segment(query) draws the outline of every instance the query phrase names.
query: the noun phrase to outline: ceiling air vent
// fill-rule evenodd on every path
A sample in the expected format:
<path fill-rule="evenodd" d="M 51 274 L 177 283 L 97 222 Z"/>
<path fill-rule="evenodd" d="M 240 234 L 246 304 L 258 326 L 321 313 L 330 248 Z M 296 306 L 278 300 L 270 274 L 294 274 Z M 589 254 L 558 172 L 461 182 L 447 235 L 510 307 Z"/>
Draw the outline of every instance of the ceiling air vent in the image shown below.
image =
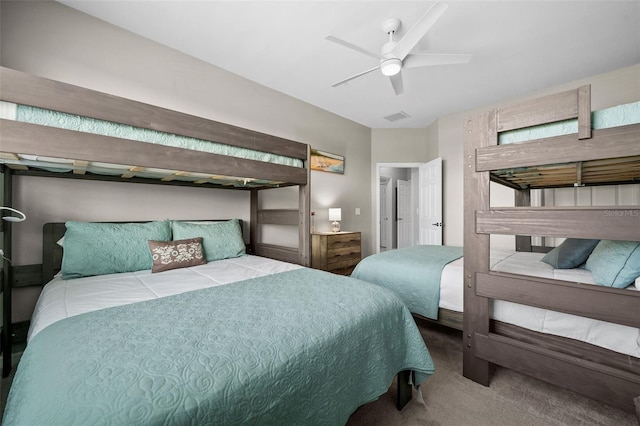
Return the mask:
<path fill-rule="evenodd" d="M 389 120 L 387 121 L 393 122 L 410 117 L 411 116 L 403 111 L 400 111 L 400 112 L 387 116 L 384 117 L 384 119 Z"/>

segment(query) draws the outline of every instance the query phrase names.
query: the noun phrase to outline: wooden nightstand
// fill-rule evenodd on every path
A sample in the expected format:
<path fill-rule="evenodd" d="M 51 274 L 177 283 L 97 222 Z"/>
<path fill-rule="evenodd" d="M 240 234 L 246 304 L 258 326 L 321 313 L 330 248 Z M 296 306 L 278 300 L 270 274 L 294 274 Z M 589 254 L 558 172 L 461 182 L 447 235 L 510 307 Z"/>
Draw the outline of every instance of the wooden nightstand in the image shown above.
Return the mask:
<path fill-rule="evenodd" d="M 356 265 L 361 259 L 361 232 L 323 232 L 323 233 L 312 233 L 312 243 L 311 264 L 312 268 L 319 269 L 342 275 L 350 275 Z"/>

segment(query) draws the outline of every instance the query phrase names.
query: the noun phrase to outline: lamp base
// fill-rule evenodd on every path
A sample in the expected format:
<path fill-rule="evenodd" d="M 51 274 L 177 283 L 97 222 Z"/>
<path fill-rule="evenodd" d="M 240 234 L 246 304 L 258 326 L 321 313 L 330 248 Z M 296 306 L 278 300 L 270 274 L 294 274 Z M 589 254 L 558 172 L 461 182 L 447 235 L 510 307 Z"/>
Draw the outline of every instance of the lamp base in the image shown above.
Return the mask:
<path fill-rule="evenodd" d="M 339 232 L 340 230 L 340 226 L 339 222 L 335 221 L 333 221 L 332 224 L 332 232 Z"/>

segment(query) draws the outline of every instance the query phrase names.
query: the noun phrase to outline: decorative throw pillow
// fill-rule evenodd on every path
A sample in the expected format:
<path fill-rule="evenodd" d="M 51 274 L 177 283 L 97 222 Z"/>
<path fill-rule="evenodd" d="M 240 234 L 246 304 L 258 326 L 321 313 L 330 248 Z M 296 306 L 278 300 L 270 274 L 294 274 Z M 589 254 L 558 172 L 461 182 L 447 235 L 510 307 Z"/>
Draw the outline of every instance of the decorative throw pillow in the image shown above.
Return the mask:
<path fill-rule="evenodd" d="M 634 282 L 636 278 L 640 277 L 640 242 L 630 241 L 620 241 L 602 240 L 598 244 L 589 257 L 586 264 L 586 268 L 593 273 L 594 283 L 606 286 L 619 288 L 623 288 Z"/>
<path fill-rule="evenodd" d="M 558 246 L 545 255 L 541 260 L 557 269 L 569 269 L 577 267 L 585 263 L 589 256 L 600 241 L 601 240 L 589 239 L 585 239 L 567 238 Z"/>
<path fill-rule="evenodd" d="M 180 268 L 201 265 L 206 263 L 202 247 L 202 237 L 169 241 L 158 241 L 150 240 L 148 243 L 153 262 L 152 272 L 155 273 Z"/>
<path fill-rule="evenodd" d="M 236 218 L 231 220 L 216 222 L 202 222 L 204 223 L 174 221 L 171 225 L 174 239 L 181 239 L 194 238 L 200 236 L 204 239 L 202 243 L 205 256 L 207 261 L 219 260 L 229 258 L 233 258 L 245 255 L 245 246 L 239 221 Z"/>
<path fill-rule="evenodd" d="M 96 223 L 67 221 L 66 227 L 62 265 L 62 278 L 66 279 L 90 276 L 152 269 L 152 261 L 149 251 L 148 244 L 149 240 L 167 241 L 171 238 L 169 221 L 161 221 L 142 223 Z"/>

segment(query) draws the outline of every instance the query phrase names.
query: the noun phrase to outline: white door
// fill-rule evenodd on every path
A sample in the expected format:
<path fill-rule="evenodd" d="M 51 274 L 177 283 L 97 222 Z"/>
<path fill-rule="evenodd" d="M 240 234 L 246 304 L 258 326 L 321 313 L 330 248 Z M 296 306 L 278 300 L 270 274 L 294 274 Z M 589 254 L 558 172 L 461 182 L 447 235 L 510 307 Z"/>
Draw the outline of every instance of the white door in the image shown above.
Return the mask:
<path fill-rule="evenodd" d="M 420 166 L 419 171 L 420 188 L 419 193 L 419 243 L 426 245 L 442 245 L 442 158 L 437 158 Z"/>
<path fill-rule="evenodd" d="M 389 248 L 389 239 L 391 238 L 390 227 L 390 205 L 391 189 L 391 179 L 385 177 L 380 179 L 380 221 L 379 225 L 380 239 L 380 248 Z"/>
<path fill-rule="evenodd" d="M 404 180 L 397 180 L 397 248 L 408 247 L 412 245 L 411 230 L 412 226 L 411 219 L 411 186 L 409 182 Z"/>

